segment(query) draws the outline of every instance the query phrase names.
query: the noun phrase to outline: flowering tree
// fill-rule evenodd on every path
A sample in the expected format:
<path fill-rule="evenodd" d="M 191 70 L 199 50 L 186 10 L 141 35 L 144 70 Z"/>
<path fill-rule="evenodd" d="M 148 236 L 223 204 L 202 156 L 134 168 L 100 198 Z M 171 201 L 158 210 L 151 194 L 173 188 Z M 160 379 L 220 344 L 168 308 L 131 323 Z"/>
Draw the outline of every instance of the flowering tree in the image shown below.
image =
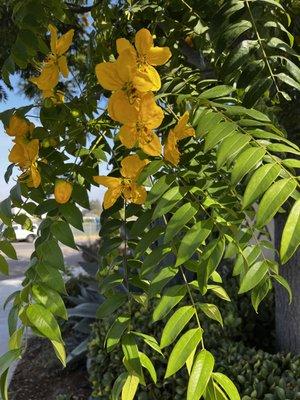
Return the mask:
<path fill-rule="evenodd" d="M 287 27 L 288 14 L 280 3 L 272 0 L 246 1 L 211 1 L 200 11 L 196 1 L 188 3 L 182 0 L 162 2 L 96 2 L 91 6 L 54 0 L 41 1 L 35 10 L 36 1 L 10 1 L 17 32 L 16 40 L 2 68 L 2 79 L 9 85 L 9 76 L 17 68 L 35 67 L 37 72 L 27 81 L 39 92 L 32 106 L 9 110 L 1 114 L 2 123 L 14 142 L 9 157 L 11 164 L 6 174 L 7 181 L 14 167 L 20 168 L 20 176 L 9 197 L 0 204 L 0 215 L 5 225 L 1 234 L 0 251 L 14 259 L 12 222 L 31 227 L 30 215 L 44 216 L 21 290 L 8 299 L 14 303 L 9 318 L 10 335 L 9 350 L 0 360 L 2 398 L 7 399 L 6 381 L 9 365 L 23 354 L 23 341 L 28 329 L 50 340 L 59 359 L 65 366 L 66 356 L 57 318 L 68 318 L 61 296 L 65 291 L 62 275 L 64 264 L 59 242 L 76 249 L 70 225 L 82 230 L 82 216 L 78 206 L 89 208 L 88 192 L 93 184 L 107 187 L 103 204 L 99 272 L 100 289 L 105 298 L 97 312 L 97 319 L 114 317 L 106 342 L 107 351 L 123 351 L 124 372 L 116 379 L 111 398 L 133 399 L 139 385 L 147 385 L 145 370 L 156 383 L 155 368 L 151 360 L 151 352 L 168 355 L 165 379 L 184 367 L 189 377 L 187 400 L 240 399 L 234 383 L 214 368 L 214 356 L 206 349 L 201 320 L 205 316 L 222 325 L 222 310 L 204 299 L 209 292 L 229 302 L 218 268 L 223 258 L 234 258 L 233 274 L 240 282 L 240 293 L 250 292 L 255 311 L 277 281 L 290 293 L 288 282 L 280 275 L 277 262 L 265 256 L 265 248 L 274 249 L 266 226 L 279 211 L 288 215 L 281 239 L 280 259 L 283 264 L 293 256 L 300 242 L 299 226 L 300 210 L 298 183 L 295 170 L 299 165 L 299 147 L 289 140 L 267 108 L 281 101 L 288 101 L 300 87 L 300 72 L 292 36 Z M 161 337 L 155 338 L 132 324 L 132 303 L 145 307 L 153 324 L 164 321 Z M 35 127 L 27 117 L 33 107 L 39 109 L 40 126 Z M 112 168 L 108 176 L 99 176 L 98 166 L 108 160 Z M 8 263 L 0 256 L 1 273 L 8 274 Z M 138 351 L 141 340 L 149 346 L 149 355 Z M 117 250 L 124 240 L 126 249 L 121 256 Z M 204 62 L 216 71 L 215 75 L 202 66 Z M 11 207 L 18 207 L 21 211 L 13 216 Z M 263 31 L 257 24 L 258 19 L 264 19 Z M 80 18 L 87 11 L 92 11 L 92 17 Z M 216 15 L 212 12 L 217 4 L 221 6 Z"/>

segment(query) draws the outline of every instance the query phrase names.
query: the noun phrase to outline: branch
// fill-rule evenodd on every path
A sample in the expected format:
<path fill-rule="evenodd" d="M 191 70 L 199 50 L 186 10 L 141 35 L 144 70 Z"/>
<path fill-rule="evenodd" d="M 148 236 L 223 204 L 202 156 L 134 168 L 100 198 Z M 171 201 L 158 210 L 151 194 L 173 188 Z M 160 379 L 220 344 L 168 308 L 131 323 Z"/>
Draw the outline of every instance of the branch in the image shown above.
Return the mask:
<path fill-rule="evenodd" d="M 79 6 L 75 4 L 67 2 L 66 1 L 66 6 L 68 6 L 71 12 L 82 14 L 90 12 L 93 8 L 101 4 L 102 2 L 102 0 L 101 0 L 99 1 L 90 6 Z"/>

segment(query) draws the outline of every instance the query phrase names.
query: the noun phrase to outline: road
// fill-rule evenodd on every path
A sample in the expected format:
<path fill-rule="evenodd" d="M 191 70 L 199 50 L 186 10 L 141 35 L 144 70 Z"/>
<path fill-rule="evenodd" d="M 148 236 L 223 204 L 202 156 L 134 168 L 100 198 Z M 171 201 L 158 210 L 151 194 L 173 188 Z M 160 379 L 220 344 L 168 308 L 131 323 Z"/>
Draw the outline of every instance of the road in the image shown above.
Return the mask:
<path fill-rule="evenodd" d="M 31 253 L 33 252 L 34 246 L 32 243 L 22 242 L 12 243 L 17 253 L 18 260 L 13 260 L 7 259 L 10 267 L 10 273 L 9 277 L 0 275 L 0 281 L 3 280 L 19 277 L 24 275 L 30 259 Z M 62 245 L 61 248 L 65 259 L 65 263 L 71 266 L 79 266 L 78 262 L 82 261 L 81 252 Z"/>

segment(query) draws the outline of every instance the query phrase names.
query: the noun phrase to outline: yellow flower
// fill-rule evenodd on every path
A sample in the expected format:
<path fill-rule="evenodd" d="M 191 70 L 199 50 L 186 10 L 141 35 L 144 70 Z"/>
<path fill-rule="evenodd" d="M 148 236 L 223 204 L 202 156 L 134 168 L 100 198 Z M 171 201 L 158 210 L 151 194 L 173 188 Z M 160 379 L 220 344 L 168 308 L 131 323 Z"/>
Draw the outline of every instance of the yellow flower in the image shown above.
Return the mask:
<path fill-rule="evenodd" d="M 177 124 L 174 129 L 170 131 L 165 145 L 164 152 L 164 158 L 168 161 L 174 165 L 178 165 L 180 157 L 180 153 L 178 149 L 177 142 L 184 138 L 189 137 L 195 136 L 195 132 L 193 128 L 186 126 L 189 118 L 189 113 L 186 111 L 182 117 L 181 116 Z"/>
<path fill-rule="evenodd" d="M 108 188 L 104 196 L 104 201 L 103 205 L 105 209 L 111 207 L 117 200 L 122 195 L 126 201 L 138 204 L 143 204 L 146 200 L 147 193 L 144 187 L 137 184 L 136 181 L 143 168 L 150 162 L 147 160 L 142 160 L 136 155 L 131 155 L 124 158 L 121 163 L 121 168 L 120 172 L 122 176 L 121 178 L 104 176 L 94 176 L 93 178 L 95 182 Z"/>
<path fill-rule="evenodd" d="M 39 90 L 48 91 L 52 89 L 57 85 L 60 72 L 65 77 L 67 77 L 69 72 L 67 64 L 67 60 L 64 54 L 69 48 L 72 42 L 74 31 L 73 29 L 70 30 L 65 34 L 58 38 L 57 33 L 57 28 L 50 24 L 49 28 L 51 36 L 50 43 L 51 52 L 44 63 L 41 73 L 38 77 L 31 78 L 31 81 L 38 86 Z"/>
<path fill-rule="evenodd" d="M 161 144 L 159 138 L 152 130 L 160 126 L 164 116 L 163 111 L 155 102 L 153 94 L 150 92 L 143 95 L 140 101 L 137 118 L 132 118 L 136 116 L 128 114 L 126 123 L 121 128 L 119 134 L 119 138 L 123 145 L 128 148 L 132 148 L 137 144 L 145 153 L 154 156 L 159 156 L 161 153 Z"/>
<path fill-rule="evenodd" d="M 31 123 L 26 119 L 17 115 L 18 114 L 13 114 L 9 121 L 9 123 L 7 127 L 6 128 L 6 133 L 11 136 L 17 136 L 15 137 L 24 136 L 28 134 L 28 132 L 32 132 L 34 125 Z"/>
<path fill-rule="evenodd" d="M 29 143 L 25 143 L 17 142 L 13 147 L 10 152 L 9 157 L 9 161 L 19 166 L 19 167 L 23 172 L 19 178 L 21 180 L 25 181 L 28 186 L 37 188 L 41 182 L 41 178 L 38 170 L 36 161 L 38 157 L 39 147 L 39 139 L 32 139 Z"/>
<path fill-rule="evenodd" d="M 160 47 L 154 46 L 153 38 L 151 34 L 148 30 L 143 28 L 138 31 L 135 36 L 135 47 L 126 39 L 122 38 L 117 40 L 117 50 L 120 55 L 125 51 L 131 52 L 135 58 L 138 72 L 134 82 L 141 85 L 144 80 L 152 82 L 152 86 L 147 90 L 155 91 L 160 89 L 161 85 L 160 77 L 156 70 L 153 66 L 163 65 L 168 61 L 171 56 L 171 53 L 168 47 Z"/>
<path fill-rule="evenodd" d="M 68 202 L 71 196 L 73 188 L 72 184 L 69 182 L 61 179 L 56 181 L 54 191 L 55 200 L 59 203 L 62 204 L 64 204 Z"/>
<path fill-rule="evenodd" d="M 108 111 L 111 118 L 119 122 L 123 123 L 129 114 L 136 117 L 137 113 L 138 103 L 140 96 L 140 92 L 147 92 L 149 89 L 147 85 L 137 87 L 134 82 L 134 79 L 136 71 L 136 65 L 134 56 L 129 52 L 123 52 L 116 62 L 104 62 L 96 65 L 96 74 L 98 81 L 101 85 L 103 87 L 108 90 L 114 91 L 109 100 L 108 107 Z"/>

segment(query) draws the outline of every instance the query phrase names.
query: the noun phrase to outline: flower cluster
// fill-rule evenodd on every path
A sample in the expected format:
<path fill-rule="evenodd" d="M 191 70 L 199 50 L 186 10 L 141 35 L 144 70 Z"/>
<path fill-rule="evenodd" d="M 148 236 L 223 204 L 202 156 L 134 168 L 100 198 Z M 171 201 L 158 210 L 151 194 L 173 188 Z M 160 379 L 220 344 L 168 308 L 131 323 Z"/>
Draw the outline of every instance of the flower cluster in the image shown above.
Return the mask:
<path fill-rule="evenodd" d="M 66 79 L 68 77 L 69 71 L 65 54 L 68 50 L 72 42 L 74 33 L 73 28 L 59 38 L 57 34 L 57 28 L 50 24 L 49 27 L 51 37 L 50 42 L 51 53 L 49 53 L 43 65 L 40 76 L 31 78 L 32 82 L 37 85 L 40 90 L 42 90 L 42 94 L 44 98 L 52 98 L 53 100 L 58 102 L 63 100 L 63 93 L 59 91 L 54 91 L 55 86 L 58 84 L 60 72 Z"/>
<path fill-rule="evenodd" d="M 154 46 L 152 35 L 147 29 L 140 29 L 135 36 L 135 47 L 127 39 L 121 38 L 116 41 L 118 56 L 115 62 L 102 62 L 96 66 L 96 76 L 102 87 L 113 92 L 108 102 L 108 113 L 112 119 L 122 124 L 118 136 L 122 144 L 129 149 L 138 147 L 146 154 L 150 156 L 160 156 L 162 152 L 162 146 L 159 138 L 154 131 L 161 125 L 164 115 L 162 108 L 156 104 L 153 92 L 159 90 L 161 86 L 160 76 L 154 67 L 165 64 L 172 55 L 168 47 L 160 47 Z M 104 208 L 111 207 L 121 195 L 127 200 L 141 205 L 146 199 L 145 189 L 136 185 L 132 179 L 122 173 L 123 167 L 121 171 L 122 178 L 98 176 L 93 178 L 96 182 L 109 188 L 104 197 Z M 178 165 L 180 156 L 177 143 L 181 139 L 195 135 L 193 128 L 187 126 L 189 115 L 187 111 L 180 119 L 175 128 L 169 133 L 164 150 L 164 159 L 174 165 Z M 124 159 L 122 163 L 133 162 L 132 168 L 139 168 L 138 156 L 129 156 Z M 139 173 L 136 169 L 135 180 Z"/>
<path fill-rule="evenodd" d="M 33 123 L 24 118 L 14 114 L 10 119 L 8 126 L 6 128 L 6 133 L 14 138 L 15 143 L 9 154 L 9 161 L 17 165 L 21 169 L 22 173 L 19 178 L 21 181 L 25 181 L 28 186 L 37 188 L 41 182 L 41 177 L 37 165 L 37 160 L 39 152 L 39 139 L 32 139 L 32 133 L 35 127 Z"/>

